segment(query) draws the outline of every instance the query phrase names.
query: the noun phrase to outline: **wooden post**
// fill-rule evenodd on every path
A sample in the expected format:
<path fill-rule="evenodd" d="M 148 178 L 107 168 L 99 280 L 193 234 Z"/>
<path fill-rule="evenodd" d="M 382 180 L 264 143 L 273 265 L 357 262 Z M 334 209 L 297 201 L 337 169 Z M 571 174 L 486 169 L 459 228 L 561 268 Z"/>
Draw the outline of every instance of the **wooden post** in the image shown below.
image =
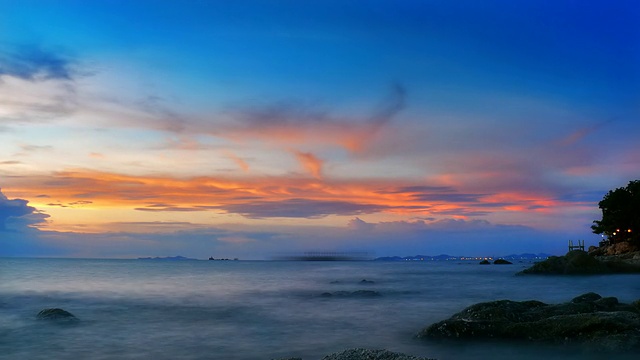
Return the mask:
<path fill-rule="evenodd" d="M 574 245 L 572 240 L 569 240 L 569 251 L 576 250 L 580 250 L 584 251 L 584 240 L 578 240 L 578 244 Z"/>

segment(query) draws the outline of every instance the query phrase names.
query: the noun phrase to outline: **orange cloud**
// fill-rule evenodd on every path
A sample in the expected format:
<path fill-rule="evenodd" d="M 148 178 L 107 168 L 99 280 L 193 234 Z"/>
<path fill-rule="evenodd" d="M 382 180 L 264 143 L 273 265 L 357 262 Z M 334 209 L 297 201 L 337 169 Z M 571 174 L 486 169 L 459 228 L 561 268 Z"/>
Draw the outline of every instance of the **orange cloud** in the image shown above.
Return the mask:
<path fill-rule="evenodd" d="M 57 173 L 50 176 L 25 176 L 19 179 L 7 178 L 4 187 L 11 196 L 30 200 L 32 205 L 70 217 L 61 223 L 73 223 L 74 211 L 85 211 L 84 220 L 101 215 L 101 211 L 132 214 L 130 221 L 153 221 L 155 216 L 174 214 L 175 220 L 206 219 L 206 211 L 223 216 L 227 214 L 252 219 L 284 218 L 299 219 L 317 219 L 329 216 L 346 216 L 350 217 L 376 214 L 382 218 L 387 215 L 392 218 L 446 218 L 473 219 L 495 214 L 513 213 L 540 216 L 564 207 L 583 205 L 573 200 L 560 201 L 549 195 L 533 191 L 510 191 L 500 192 L 474 191 L 469 186 L 440 184 L 436 185 L 405 184 L 390 180 L 355 179 L 349 180 L 329 180 L 320 177 L 322 161 L 312 154 L 299 152 L 295 154 L 303 166 L 316 177 L 303 177 L 269 176 L 245 178 L 214 177 L 175 178 L 163 176 L 140 176 L 91 171 L 82 169 Z M 74 205 L 63 208 L 48 206 L 51 204 Z M 56 218 L 48 228 L 55 229 Z M 449 183 L 456 183 L 447 177 Z"/>
<path fill-rule="evenodd" d="M 232 153 L 227 151 L 226 153 L 225 151 L 225 155 L 235 162 L 243 171 L 247 172 L 250 168 L 248 163 L 244 160 L 236 155 Z"/>
<path fill-rule="evenodd" d="M 313 154 L 308 152 L 293 151 L 293 152 L 297 159 L 305 169 L 309 172 L 316 178 L 321 179 L 322 175 L 323 160 L 320 159 Z"/>
<path fill-rule="evenodd" d="M 184 130 L 192 133 L 207 134 L 217 137 L 230 139 L 235 141 L 258 140 L 278 146 L 315 145 L 330 145 L 339 146 L 355 154 L 364 151 L 373 138 L 378 133 L 399 113 L 404 109 L 405 105 L 406 92 L 403 86 L 396 84 L 391 87 L 391 91 L 382 99 L 368 116 L 353 117 L 347 116 L 337 116 L 308 104 L 295 101 L 284 101 L 258 106 L 239 107 L 226 112 L 227 122 L 215 123 L 201 121 L 188 124 Z"/>

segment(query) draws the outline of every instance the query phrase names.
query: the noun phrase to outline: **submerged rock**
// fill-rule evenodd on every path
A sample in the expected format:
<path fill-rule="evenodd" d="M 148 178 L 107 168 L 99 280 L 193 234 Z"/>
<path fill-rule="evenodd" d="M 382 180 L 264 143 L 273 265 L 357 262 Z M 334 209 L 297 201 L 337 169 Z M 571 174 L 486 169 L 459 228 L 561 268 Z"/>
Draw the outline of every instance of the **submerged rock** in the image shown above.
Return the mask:
<path fill-rule="evenodd" d="M 48 320 L 65 320 L 69 321 L 69 320 L 73 321 L 78 320 L 74 315 L 69 312 L 59 308 L 49 308 L 41 311 L 36 315 L 37 319 Z"/>
<path fill-rule="evenodd" d="M 617 298 L 611 297 L 604 298 L 594 293 L 588 293 L 579 296 L 566 303 L 551 305 L 538 301 L 519 301 L 501 300 L 473 305 L 455 314 L 451 318 L 431 325 L 418 333 L 416 337 L 423 338 L 496 339 L 534 341 L 554 343 L 573 343 L 587 345 L 594 350 L 607 351 L 619 351 L 640 349 L 640 309 L 633 304 L 620 304 Z"/>

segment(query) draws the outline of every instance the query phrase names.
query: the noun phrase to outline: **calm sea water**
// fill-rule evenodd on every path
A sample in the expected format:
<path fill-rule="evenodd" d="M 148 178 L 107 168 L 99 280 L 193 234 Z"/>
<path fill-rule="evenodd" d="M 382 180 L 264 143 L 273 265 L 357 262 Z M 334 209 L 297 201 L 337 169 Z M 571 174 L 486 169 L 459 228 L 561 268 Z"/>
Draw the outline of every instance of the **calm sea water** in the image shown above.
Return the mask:
<path fill-rule="evenodd" d="M 459 359 L 598 359 L 603 355 L 552 346 L 494 343 L 442 343 L 417 340 L 412 336 L 422 328 L 447 317 L 474 303 L 502 299 L 522 300 L 535 299 L 551 303 L 567 301 L 580 294 L 592 291 L 627 302 L 640 298 L 640 279 L 633 275 L 578 277 L 521 277 L 513 275 L 527 264 L 481 266 L 474 262 L 261 262 L 239 261 L 173 261 L 48 259 L 0 259 L 0 359 L 268 359 L 280 357 L 302 357 L 306 360 L 320 359 L 323 355 L 353 347 L 381 348 L 444 360 Z M 42 308 L 63 307 L 82 320 L 70 325 L 36 321 L 35 316 Z M 323 292 L 370 290 L 380 292 L 380 297 L 324 297 Z M 632 359 L 632 355 L 618 354 L 607 358 Z M 375 282 L 365 284 L 362 279 Z"/>

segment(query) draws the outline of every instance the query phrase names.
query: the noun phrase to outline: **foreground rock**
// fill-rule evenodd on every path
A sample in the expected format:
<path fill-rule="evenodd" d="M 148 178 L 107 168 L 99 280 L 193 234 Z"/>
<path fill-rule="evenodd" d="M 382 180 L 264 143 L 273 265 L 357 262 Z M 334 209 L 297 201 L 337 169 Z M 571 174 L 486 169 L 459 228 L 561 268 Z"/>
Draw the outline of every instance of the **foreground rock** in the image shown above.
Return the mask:
<path fill-rule="evenodd" d="M 62 309 L 58 308 L 50 308 L 40 311 L 35 318 L 43 320 L 57 320 L 74 321 L 79 320 L 72 314 Z"/>
<path fill-rule="evenodd" d="M 435 360 L 422 357 L 417 357 L 405 354 L 392 352 L 385 350 L 375 350 L 360 348 L 354 348 L 356 349 L 351 349 L 325 356 L 320 360 Z M 302 360 L 302 358 L 282 358 L 280 359 L 271 359 L 274 360 Z"/>
<path fill-rule="evenodd" d="M 584 251 L 578 250 L 573 250 L 562 256 L 552 256 L 545 260 L 535 264 L 531 267 L 520 272 L 517 274 L 538 274 L 561 275 L 586 275 L 601 274 L 624 273 L 640 273 L 640 265 L 618 260 L 612 259 L 608 261 L 601 261 Z"/>
<path fill-rule="evenodd" d="M 623 351 L 640 350 L 640 299 L 631 304 L 622 304 L 614 297 L 604 298 L 594 293 L 588 293 L 577 297 L 566 303 L 550 305 L 537 301 L 518 301 L 502 300 L 477 304 L 467 308 L 448 319 L 434 324 L 420 331 L 417 336 L 421 338 L 498 339 L 586 345 L 590 350 L 605 351 Z"/>
<path fill-rule="evenodd" d="M 422 357 L 417 357 L 405 354 L 392 352 L 385 350 L 374 350 L 359 348 L 351 349 L 325 356 L 321 360 L 434 360 Z"/>

